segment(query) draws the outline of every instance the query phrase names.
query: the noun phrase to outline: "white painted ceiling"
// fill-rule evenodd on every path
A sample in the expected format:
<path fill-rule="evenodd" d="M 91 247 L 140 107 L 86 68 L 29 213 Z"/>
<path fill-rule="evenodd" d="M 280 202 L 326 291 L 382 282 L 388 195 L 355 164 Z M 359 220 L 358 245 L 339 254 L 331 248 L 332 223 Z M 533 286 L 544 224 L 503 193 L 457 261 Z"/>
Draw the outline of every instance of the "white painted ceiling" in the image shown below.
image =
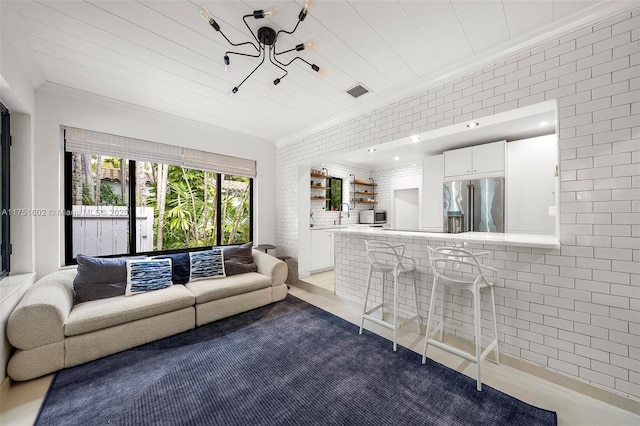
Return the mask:
<path fill-rule="evenodd" d="M 235 1 L 16 1 L 0 0 L 3 37 L 7 37 L 24 64 L 35 87 L 48 82 L 77 89 L 275 141 L 279 140 L 360 109 L 365 109 L 412 89 L 473 61 L 553 32 L 610 7 L 611 3 L 598 1 L 554 0 L 522 1 L 518 0 L 434 1 L 315 0 L 307 18 L 292 36 L 282 35 L 277 44 L 280 51 L 311 38 L 315 40 L 316 50 L 300 52 L 300 56 L 322 67 L 323 77 L 299 61 L 289 68 L 289 75 L 274 89 L 269 83 L 282 73 L 267 62 L 252 75 L 233 98 L 229 92 L 258 64 L 255 58 L 232 56 L 231 72 L 224 71 L 223 56 L 232 47 L 199 16 L 199 5 L 204 4 L 233 42 L 249 41 L 251 37 L 241 18 L 254 10 L 276 5 L 279 13 L 274 20 L 247 20 L 252 29 L 266 24 L 276 29 L 293 29 L 303 0 Z M 359 82 L 372 91 L 356 100 L 344 92 Z"/>

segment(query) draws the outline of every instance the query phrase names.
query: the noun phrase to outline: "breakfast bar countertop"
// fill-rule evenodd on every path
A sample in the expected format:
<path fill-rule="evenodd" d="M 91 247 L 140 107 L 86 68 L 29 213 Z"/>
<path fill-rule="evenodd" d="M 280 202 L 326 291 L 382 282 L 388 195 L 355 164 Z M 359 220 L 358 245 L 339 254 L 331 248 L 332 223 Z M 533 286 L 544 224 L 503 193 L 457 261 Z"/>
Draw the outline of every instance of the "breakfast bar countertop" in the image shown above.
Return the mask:
<path fill-rule="evenodd" d="M 474 243 L 508 246 L 528 247 L 550 249 L 559 249 L 560 245 L 558 237 L 554 235 L 524 234 L 504 233 L 472 232 L 456 233 L 458 234 L 449 233 L 433 232 L 418 230 L 406 230 L 383 228 L 355 227 L 347 227 L 343 228 L 333 229 L 333 231 L 339 233 L 378 236 L 389 236 L 419 239 Z"/>

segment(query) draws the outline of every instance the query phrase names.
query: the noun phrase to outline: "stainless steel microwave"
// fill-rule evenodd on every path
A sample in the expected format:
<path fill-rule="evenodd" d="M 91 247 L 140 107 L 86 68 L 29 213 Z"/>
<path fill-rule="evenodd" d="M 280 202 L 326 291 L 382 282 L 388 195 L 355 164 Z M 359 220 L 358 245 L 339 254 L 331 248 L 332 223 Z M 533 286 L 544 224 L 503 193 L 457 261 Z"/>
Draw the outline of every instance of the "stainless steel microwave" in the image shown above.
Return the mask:
<path fill-rule="evenodd" d="M 386 211 L 378 210 L 366 210 L 360 211 L 359 218 L 359 223 L 364 224 L 383 224 L 387 222 L 387 216 Z"/>

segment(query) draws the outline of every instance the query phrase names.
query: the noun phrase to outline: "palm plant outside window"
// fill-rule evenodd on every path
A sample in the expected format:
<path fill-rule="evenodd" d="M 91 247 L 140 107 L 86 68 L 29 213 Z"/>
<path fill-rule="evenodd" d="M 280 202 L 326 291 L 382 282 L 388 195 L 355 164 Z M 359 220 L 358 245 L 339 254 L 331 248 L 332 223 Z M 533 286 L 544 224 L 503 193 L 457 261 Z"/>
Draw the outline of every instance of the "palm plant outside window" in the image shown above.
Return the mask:
<path fill-rule="evenodd" d="M 104 256 L 138 253 L 164 252 L 250 242 L 252 238 L 252 178 L 219 173 L 163 163 L 131 160 L 110 156 L 68 152 L 66 161 L 67 191 L 67 209 L 73 211 L 67 219 L 67 263 L 72 263 L 77 254 Z"/>

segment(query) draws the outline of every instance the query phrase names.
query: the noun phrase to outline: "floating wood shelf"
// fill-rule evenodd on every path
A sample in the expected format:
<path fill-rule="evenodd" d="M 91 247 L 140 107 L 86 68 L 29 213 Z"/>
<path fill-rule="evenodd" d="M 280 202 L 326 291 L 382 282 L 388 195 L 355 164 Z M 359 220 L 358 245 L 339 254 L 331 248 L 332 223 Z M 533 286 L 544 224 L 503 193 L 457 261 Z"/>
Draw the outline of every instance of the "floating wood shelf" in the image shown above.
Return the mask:
<path fill-rule="evenodd" d="M 363 200 L 356 200 L 357 203 L 368 204 L 375 204 L 375 201 Z"/>
<path fill-rule="evenodd" d="M 327 178 L 330 176 L 323 174 L 317 174 L 311 173 L 310 176 L 313 177 L 323 178 Z"/>
<path fill-rule="evenodd" d="M 353 193 L 359 195 L 367 195 L 374 196 L 377 194 L 373 192 L 359 191 L 357 191 Z"/>
<path fill-rule="evenodd" d="M 357 181 L 353 182 L 356 185 L 367 186 L 374 187 L 378 185 L 375 183 L 367 182 L 363 181 L 359 181 L 355 180 Z"/>
<path fill-rule="evenodd" d="M 318 189 L 325 190 L 329 189 L 329 187 L 323 186 L 312 185 L 310 188 L 313 189 Z"/>
<path fill-rule="evenodd" d="M 312 196 L 311 199 L 312 200 L 326 200 L 326 197 L 316 197 Z"/>

